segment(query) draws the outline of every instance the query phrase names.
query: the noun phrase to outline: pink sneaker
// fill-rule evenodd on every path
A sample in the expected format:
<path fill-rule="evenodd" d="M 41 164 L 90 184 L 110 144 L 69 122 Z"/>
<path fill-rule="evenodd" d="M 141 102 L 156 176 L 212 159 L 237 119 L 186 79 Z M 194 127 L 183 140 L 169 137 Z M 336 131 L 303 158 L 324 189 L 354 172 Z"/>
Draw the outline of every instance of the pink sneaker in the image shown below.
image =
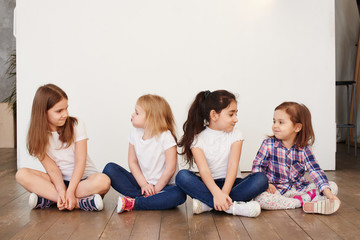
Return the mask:
<path fill-rule="evenodd" d="M 117 208 L 117 213 L 122 213 L 124 211 L 131 211 L 134 207 L 135 199 L 129 197 L 125 197 L 119 196 Z"/>

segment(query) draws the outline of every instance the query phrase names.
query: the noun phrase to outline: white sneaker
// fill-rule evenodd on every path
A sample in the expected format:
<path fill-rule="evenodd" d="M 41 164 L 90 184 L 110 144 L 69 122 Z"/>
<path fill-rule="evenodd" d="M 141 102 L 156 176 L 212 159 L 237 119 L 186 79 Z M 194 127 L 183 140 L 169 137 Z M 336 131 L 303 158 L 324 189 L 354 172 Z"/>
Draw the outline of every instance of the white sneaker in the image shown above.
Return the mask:
<path fill-rule="evenodd" d="M 35 193 L 31 193 L 29 197 L 29 202 L 28 200 L 30 208 L 33 209 L 37 206 L 38 201 L 38 197 Z"/>
<path fill-rule="evenodd" d="M 48 208 L 55 203 L 51 201 L 42 197 L 41 197 L 34 193 L 31 193 L 29 197 L 29 201 L 28 201 L 30 208 L 34 209 L 35 208 Z"/>
<path fill-rule="evenodd" d="M 235 215 L 250 217 L 258 217 L 261 212 L 261 208 L 259 203 L 255 201 L 243 202 L 235 202 L 234 200 L 232 207 L 232 214 Z"/>
<path fill-rule="evenodd" d="M 192 201 L 193 199 L 193 214 L 199 214 L 205 212 L 207 212 L 212 210 L 212 208 L 211 208 L 207 205 L 199 200 L 193 198 Z"/>
<path fill-rule="evenodd" d="M 103 208 L 103 201 L 100 195 L 99 194 L 95 194 L 87 197 L 81 198 L 78 199 L 79 208 L 85 211 L 101 211 Z"/>

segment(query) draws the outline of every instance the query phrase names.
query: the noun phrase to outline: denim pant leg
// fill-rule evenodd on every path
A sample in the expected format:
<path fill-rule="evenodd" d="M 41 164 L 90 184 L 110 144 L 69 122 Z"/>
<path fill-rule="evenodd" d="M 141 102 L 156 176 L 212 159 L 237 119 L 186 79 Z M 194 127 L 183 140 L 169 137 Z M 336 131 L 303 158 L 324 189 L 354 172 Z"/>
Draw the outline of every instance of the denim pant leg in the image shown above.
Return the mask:
<path fill-rule="evenodd" d="M 213 197 L 211 193 L 203 182 L 200 177 L 195 175 L 195 173 L 184 169 L 179 171 L 176 177 L 176 183 L 179 188 L 180 188 L 187 194 L 191 197 L 197 199 L 206 204 L 210 207 L 214 208 Z"/>
<path fill-rule="evenodd" d="M 125 169 L 115 163 L 110 162 L 106 165 L 103 171 L 103 173 L 107 175 L 111 180 L 111 186 L 117 191 L 122 194 L 133 198 L 141 196 L 141 189 L 133 175 Z"/>
<path fill-rule="evenodd" d="M 163 188 L 163 190 L 158 193 L 154 195 L 145 197 L 143 196 L 137 197 L 135 198 L 135 202 L 134 209 L 137 210 L 161 210 L 174 208 L 184 203 L 186 199 L 186 195 L 178 186 L 174 185 L 168 185 Z"/>
<path fill-rule="evenodd" d="M 229 195 L 232 199 L 234 201 L 249 201 L 268 189 L 268 180 L 265 174 L 260 172 L 256 172 L 258 173 L 252 173 L 246 177 L 242 179 L 241 178 L 237 178 Z"/>

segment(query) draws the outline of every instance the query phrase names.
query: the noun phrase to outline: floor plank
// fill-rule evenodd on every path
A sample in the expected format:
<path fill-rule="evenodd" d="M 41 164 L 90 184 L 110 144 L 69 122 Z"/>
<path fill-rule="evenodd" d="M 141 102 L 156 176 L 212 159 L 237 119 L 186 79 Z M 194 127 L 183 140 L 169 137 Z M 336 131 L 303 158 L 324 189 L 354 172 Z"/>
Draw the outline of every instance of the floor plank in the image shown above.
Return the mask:
<path fill-rule="evenodd" d="M 117 239 L 121 240 L 125 239 L 129 239 L 135 222 L 136 216 L 137 211 L 125 212 L 119 215 L 116 211 L 117 202 L 119 195 L 115 190 L 111 188 L 111 189 L 107 195 L 109 200 L 107 203 L 108 204 L 114 208 L 114 211 L 111 216 L 108 223 L 105 228 L 100 238 L 100 239 L 105 240 L 110 240 Z M 110 193 L 110 197 L 108 196 Z"/>
<path fill-rule="evenodd" d="M 288 215 L 311 237 L 311 239 L 341 239 L 341 237 L 337 235 L 337 233 L 324 223 L 314 214 L 307 214 L 302 211 L 302 209 L 297 209 L 293 210 L 285 210 Z"/>
<path fill-rule="evenodd" d="M 117 214 L 115 210 L 119 194 L 112 188 L 104 199 L 104 210 L 100 212 L 85 212 L 80 210 L 70 211 L 58 211 L 55 206 L 48 209 L 29 209 L 28 202 L 29 193 L 15 182 L 16 162 L 16 151 L 12 149 L 0 149 L 0 239 L 87 239 L 169 239 L 173 240 L 182 239 L 316 239 L 358 239 L 360 235 L 360 157 L 354 158 L 353 152 L 347 153 L 346 144 L 338 144 L 338 151 L 336 155 L 337 171 L 325 171 L 328 178 L 338 184 L 339 190 L 338 196 L 342 202 L 340 210 L 332 215 L 328 216 L 304 213 L 301 209 L 290 210 L 268 211 L 263 210 L 260 216 L 256 218 L 249 218 L 230 215 L 214 211 L 197 215 L 192 215 L 192 201 L 189 196 L 186 203 L 177 208 L 164 211 L 134 211 Z"/>
<path fill-rule="evenodd" d="M 208 212 L 197 215 L 193 215 L 192 212 L 192 200 L 189 196 L 186 201 L 187 213 L 188 223 L 190 239 L 202 239 L 206 240 L 208 239 L 215 240 L 220 239 L 215 223 L 212 212 Z"/>
<path fill-rule="evenodd" d="M 189 239 L 189 235 L 187 217 L 186 205 L 185 203 L 181 205 L 174 209 L 163 211 L 163 215 L 161 221 L 161 226 L 160 235 L 159 239 L 164 240 L 172 239 L 173 240 L 182 240 Z"/>
<path fill-rule="evenodd" d="M 26 193 L 19 197 L 0 208 L 0 239 L 9 239 L 22 229 L 26 224 L 32 220 L 31 210 L 29 208 L 27 203 L 28 199 L 28 194 Z"/>
<path fill-rule="evenodd" d="M 138 240 L 148 239 L 150 240 L 155 239 L 159 239 L 161 222 L 162 215 L 162 211 L 137 211 L 136 213 L 136 217 L 133 228 L 132 229 L 131 234 L 129 239 Z"/>
<path fill-rule="evenodd" d="M 244 226 L 239 217 L 231 215 L 224 213 L 214 213 L 214 219 L 218 232 L 219 235 L 221 239 L 245 239 L 243 240 L 251 239 Z"/>
<path fill-rule="evenodd" d="M 240 218 L 246 229 L 251 239 L 270 239 L 274 240 L 277 239 L 281 239 L 279 235 L 277 233 L 267 221 L 263 214 L 259 214 L 261 215 L 255 218 L 240 217 Z"/>
<path fill-rule="evenodd" d="M 54 225 L 56 221 L 60 218 L 61 214 L 62 213 L 56 209 L 58 208 L 52 207 L 52 208 L 45 210 L 47 211 L 42 211 L 41 209 L 35 210 L 30 212 L 30 221 L 18 232 L 10 239 L 21 239 L 32 240 L 39 239 L 48 231 L 50 227 Z"/>
<path fill-rule="evenodd" d="M 285 210 L 271 211 L 269 211 L 263 210 L 261 214 L 262 214 L 271 227 L 278 235 L 281 239 L 311 239 L 303 229 L 287 214 Z"/>

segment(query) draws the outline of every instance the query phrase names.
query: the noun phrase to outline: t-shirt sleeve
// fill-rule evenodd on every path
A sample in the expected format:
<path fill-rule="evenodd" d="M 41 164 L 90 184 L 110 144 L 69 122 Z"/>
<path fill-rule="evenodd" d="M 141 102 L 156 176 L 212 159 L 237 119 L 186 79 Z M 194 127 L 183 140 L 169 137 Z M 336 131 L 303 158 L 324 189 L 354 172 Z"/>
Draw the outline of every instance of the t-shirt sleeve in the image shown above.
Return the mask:
<path fill-rule="evenodd" d="M 164 151 L 165 151 L 170 148 L 177 145 L 175 140 L 170 131 L 167 131 L 161 134 L 163 134 L 163 145 L 162 143 L 163 147 Z"/>
<path fill-rule="evenodd" d="M 85 139 L 88 139 L 86 130 L 84 122 L 78 119 L 77 122 L 77 124 L 75 126 L 75 142 L 78 142 Z"/>
<path fill-rule="evenodd" d="M 203 145 L 201 139 L 200 134 L 199 134 L 195 136 L 193 141 L 190 147 L 191 148 L 198 148 L 203 149 Z"/>
<path fill-rule="evenodd" d="M 232 143 L 236 142 L 237 141 L 243 141 L 244 139 L 243 135 L 241 131 L 239 129 L 235 128 L 233 131 L 232 136 Z"/>
<path fill-rule="evenodd" d="M 129 137 L 128 138 L 130 144 L 134 145 L 135 140 L 136 130 L 137 129 L 133 128 L 130 133 Z"/>

